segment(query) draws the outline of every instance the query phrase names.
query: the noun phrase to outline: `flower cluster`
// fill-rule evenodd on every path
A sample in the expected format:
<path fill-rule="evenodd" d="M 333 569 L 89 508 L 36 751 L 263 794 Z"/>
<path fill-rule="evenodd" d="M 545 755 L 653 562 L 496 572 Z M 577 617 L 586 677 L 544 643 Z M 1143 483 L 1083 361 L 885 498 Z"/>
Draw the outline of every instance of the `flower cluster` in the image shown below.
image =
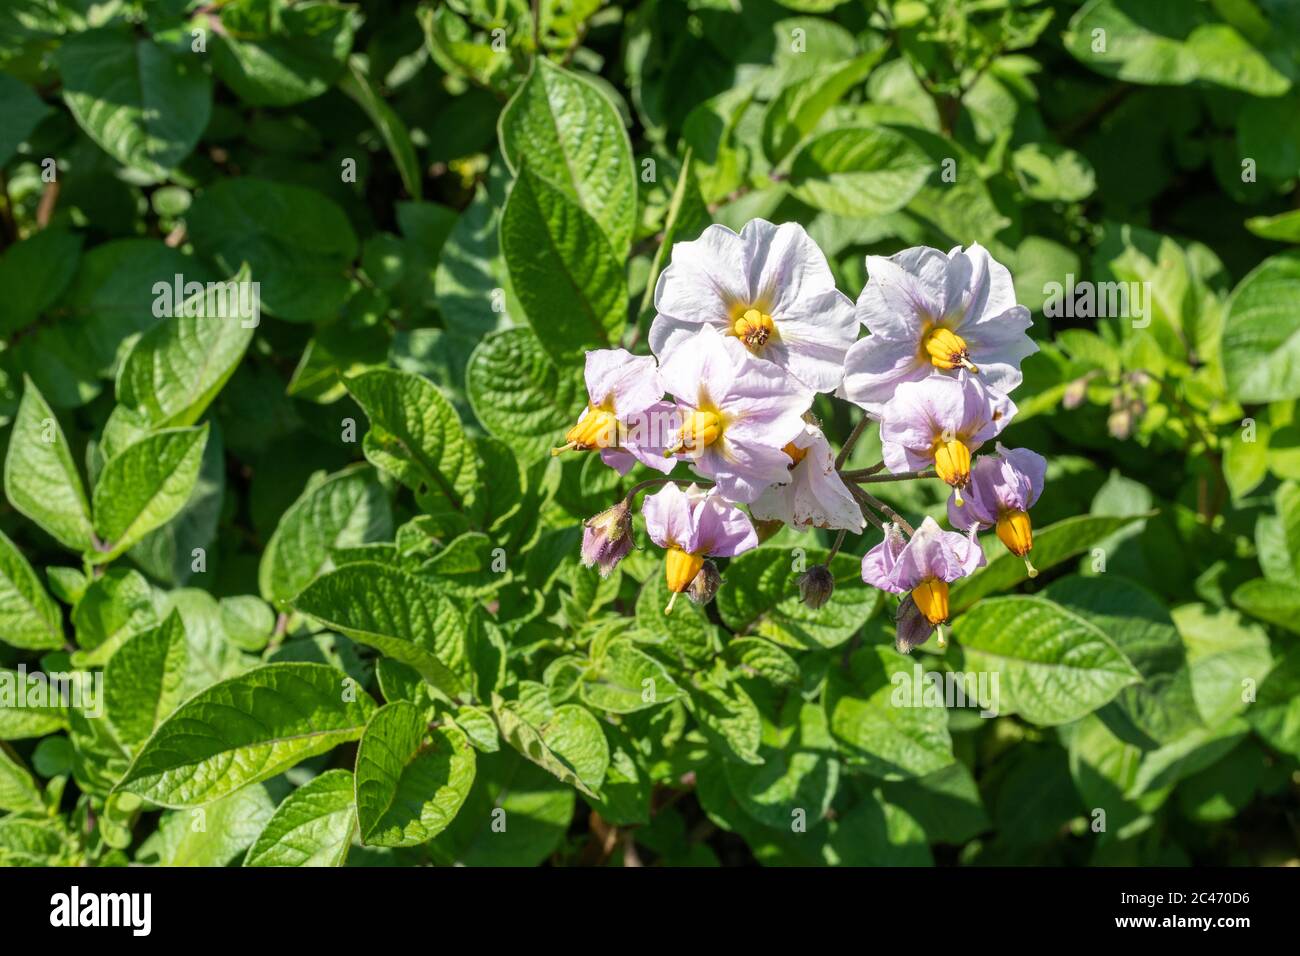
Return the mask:
<path fill-rule="evenodd" d="M 643 501 L 646 533 L 666 553 L 665 574 L 671 595 L 666 612 L 683 591 L 698 602 L 710 600 L 721 578 L 710 557 L 732 557 L 759 545 L 752 520 L 840 531 L 832 555 L 848 533 L 860 534 L 870 521 L 884 536 L 861 560 L 864 582 L 902 596 L 897 618 L 901 650 L 922 642 L 949 619 L 949 584 L 986 563 L 977 533 L 994 527 L 1001 541 L 1028 566 L 1033 530 L 1027 514 L 1042 490 L 1047 463 L 1033 451 L 996 446 L 996 455 L 973 456 L 1001 433 L 1017 412 L 1008 394 L 1022 381 L 1020 363 L 1037 349 L 1028 335 L 1030 312 L 1016 303 L 1011 274 L 978 244 L 946 253 L 924 246 L 866 260 L 869 280 L 855 304 L 838 290 L 826 258 L 801 226 L 753 220 L 738 235 L 722 225 L 710 226 L 696 241 L 677 243 L 654 291 L 656 314 L 647 336 L 653 356 L 636 356 L 620 348 L 587 353 L 588 406 L 554 452 L 599 451 L 604 462 L 626 474 L 637 462 L 668 476 L 684 461 L 695 479 L 655 478 L 637 485 L 620 503 L 584 524 L 583 561 L 607 574 L 633 547 L 632 504 L 638 490 L 663 485 Z M 831 393 L 861 408 L 866 420 L 879 422 L 883 461 L 874 468 L 848 473 L 829 443 L 810 409 L 818 393 Z M 950 485 L 947 532 L 928 516 L 915 531 L 859 484 L 876 481 L 934 478 Z M 800 591 L 808 605 L 818 608 L 830 598 L 835 578 L 820 565 L 800 578 Z"/>

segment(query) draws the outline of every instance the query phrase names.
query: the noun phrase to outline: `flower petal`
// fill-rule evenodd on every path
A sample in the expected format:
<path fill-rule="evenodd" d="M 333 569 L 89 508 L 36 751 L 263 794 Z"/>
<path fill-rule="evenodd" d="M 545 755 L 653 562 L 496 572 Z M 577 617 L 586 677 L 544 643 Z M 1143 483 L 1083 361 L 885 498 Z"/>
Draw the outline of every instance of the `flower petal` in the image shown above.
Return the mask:
<path fill-rule="evenodd" d="M 622 420 L 641 411 L 663 398 L 663 388 L 659 380 L 655 359 L 649 356 L 635 356 L 621 348 L 588 351 L 586 355 L 585 380 L 591 404 L 601 407 L 612 400 L 614 413 Z"/>

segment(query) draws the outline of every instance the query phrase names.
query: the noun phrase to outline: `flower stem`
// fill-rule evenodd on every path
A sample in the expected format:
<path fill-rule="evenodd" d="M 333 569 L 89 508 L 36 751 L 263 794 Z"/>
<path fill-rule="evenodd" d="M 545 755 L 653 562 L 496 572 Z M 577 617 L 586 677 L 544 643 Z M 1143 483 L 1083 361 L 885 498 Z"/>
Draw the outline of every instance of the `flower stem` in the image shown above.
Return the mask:
<path fill-rule="evenodd" d="M 883 523 L 877 515 L 871 509 L 867 502 L 860 496 L 866 493 L 855 485 L 849 484 L 847 486 L 858 502 L 863 517 L 877 529 L 883 532 L 884 528 Z"/>
<path fill-rule="evenodd" d="M 835 460 L 835 465 L 838 470 L 848 458 L 861 435 L 871 420 L 865 415 L 857 424 L 839 452 Z"/>
<path fill-rule="evenodd" d="M 885 515 L 892 521 L 897 524 L 909 535 L 915 534 L 914 528 L 893 509 L 882 501 L 861 488 L 856 488 L 855 493 L 861 496 L 869 504 Z"/>
<path fill-rule="evenodd" d="M 846 530 L 842 529 L 839 531 L 825 563 L 828 567 L 831 564 L 839 552 L 846 536 Z"/>
<path fill-rule="evenodd" d="M 877 469 L 867 469 L 862 471 L 852 472 L 841 472 L 841 477 L 847 481 L 858 483 L 874 483 L 933 478 L 937 477 L 936 471 L 930 469 L 881 475 L 872 473 Z"/>

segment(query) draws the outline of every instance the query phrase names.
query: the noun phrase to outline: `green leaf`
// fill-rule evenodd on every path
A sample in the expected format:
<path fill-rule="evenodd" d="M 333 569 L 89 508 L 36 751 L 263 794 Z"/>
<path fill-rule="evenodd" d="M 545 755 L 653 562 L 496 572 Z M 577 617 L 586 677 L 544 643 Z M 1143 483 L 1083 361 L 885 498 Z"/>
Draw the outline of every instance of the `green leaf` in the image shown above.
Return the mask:
<path fill-rule="evenodd" d="M 892 804 L 906 808 L 922 827 L 929 841 L 957 845 L 967 842 L 991 826 L 979 788 L 970 770 L 962 762 L 955 762 L 944 768 L 922 777 L 884 783 L 882 792 Z"/>
<path fill-rule="evenodd" d="M 403 700 L 379 708 L 367 725 L 358 748 L 356 766 L 356 806 L 362 841 L 367 844 L 396 847 L 419 845 L 433 838 L 452 822 L 469 793 L 475 774 L 475 752 L 465 734 L 452 725 L 430 729 L 420 708 Z"/>
<path fill-rule="evenodd" d="M 920 664 L 886 646 L 867 646 L 853 653 L 848 674 L 838 668 L 831 671 L 823 701 L 830 733 L 845 746 L 842 750 L 846 762 L 878 777 L 893 780 L 928 775 L 954 762 L 946 712 L 941 701 L 935 703 L 910 691 L 920 688 Z"/>
<path fill-rule="evenodd" d="M 138 339 L 118 371 L 116 391 L 118 401 L 143 416 L 151 428 L 187 427 L 196 423 L 232 374 L 252 340 L 257 319 L 249 286 L 250 276 L 246 266 L 228 281 L 211 285 L 179 305 L 178 314 L 157 324 Z"/>
<path fill-rule="evenodd" d="M 577 705 L 550 706 L 545 686 L 524 681 L 520 687 L 520 699 L 505 702 L 498 694 L 492 694 L 492 709 L 503 738 L 520 753 L 565 783 L 596 799 L 609 764 L 609 748 L 599 723 L 590 712 Z"/>
<path fill-rule="evenodd" d="M 1050 601 L 1041 598 L 1016 596 L 983 600 L 954 623 L 953 631 L 962 648 L 965 670 L 1000 675 L 998 713 L 1017 713 L 1030 722 L 1048 727 L 1076 720 L 1109 702 L 1125 687 L 1143 680 L 1141 674 L 1098 626 Z"/>
<path fill-rule="evenodd" d="M 1243 279 L 1229 299 L 1222 335 L 1222 360 L 1230 394 L 1242 403 L 1278 401 L 1300 397 L 1300 254 L 1284 254 L 1266 260 Z"/>
<path fill-rule="evenodd" d="M 78 646 L 85 652 L 94 652 L 89 655 L 75 654 L 72 662 L 79 667 L 100 667 L 127 637 L 160 624 L 156 613 L 153 590 L 146 579 L 136 570 L 118 567 L 110 569 L 93 579 L 73 610 L 72 617 Z"/>
<path fill-rule="evenodd" d="M 423 677 L 449 697 L 456 697 L 465 687 L 461 673 L 465 667 L 465 619 L 455 605 L 435 584 L 394 567 L 368 562 L 348 564 L 317 577 L 293 602 L 296 609 L 355 641 L 374 647 L 385 655 L 415 668 Z"/>
<path fill-rule="evenodd" d="M 1246 711 L 1246 718 L 1258 735 L 1273 748 L 1300 758 L 1300 649 L 1293 648 L 1281 658 L 1260 687 L 1257 699 Z"/>
<path fill-rule="evenodd" d="M 1029 198 L 1041 201 L 1077 202 L 1087 198 L 1096 188 L 1095 174 L 1086 156 L 1052 143 L 1029 143 L 1017 149 L 1012 155 L 1012 164 L 1022 187 Z"/>
<path fill-rule="evenodd" d="M 676 699 L 681 692 L 662 664 L 638 649 L 629 640 L 615 640 L 609 643 L 581 684 L 581 694 L 584 701 L 594 708 L 613 713 L 628 714 Z"/>
<path fill-rule="evenodd" d="M 160 44 L 114 25 L 68 35 L 57 51 L 57 60 L 63 83 L 63 99 L 86 134 L 116 160 L 155 181 L 161 180 L 193 150 L 208 122 L 212 104 L 212 83 L 199 56 Z"/>
<path fill-rule="evenodd" d="M 33 649 L 50 649 L 62 647 L 64 642 L 61 610 L 49 596 L 36 573 L 26 559 L 9 538 L 0 530 L 0 640 L 14 647 Z"/>
<path fill-rule="evenodd" d="M 173 812 L 164 815 L 157 830 L 142 843 L 136 855 L 136 862 L 171 867 L 224 867 L 244 853 L 262 831 L 274 814 L 274 802 L 265 787 L 259 785 L 246 787 L 204 806 L 202 817 L 197 819 L 194 812 Z"/>
<path fill-rule="evenodd" d="M 222 28 L 212 38 L 212 63 L 217 76 L 245 103 L 255 106 L 285 107 L 316 97 L 327 91 L 343 71 L 344 61 L 352 46 L 357 19 L 353 8 L 323 2 L 307 2 L 290 5 L 268 5 L 252 0 L 236 0 L 223 5 L 220 11 Z"/>
<path fill-rule="evenodd" d="M 247 177 L 218 180 L 200 194 L 187 214 L 188 231 L 197 252 L 213 260 L 227 275 L 236 273 L 247 262 L 260 289 L 260 303 L 267 313 L 290 322 L 332 321 L 351 290 L 345 270 L 358 254 L 358 239 L 345 213 L 333 202 L 311 188 Z"/>
<path fill-rule="evenodd" d="M 348 68 L 340 84 L 341 89 L 361 106 L 378 130 L 393 159 L 408 195 L 416 200 L 422 199 L 422 173 L 419 159 L 406 126 L 400 116 L 382 97 L 379 90 L 371 80 L 363 59 L 354 55 L 348 62 Z"/>
<path fill-rule="evenodd" d="M 510 445 L 525 463 L 544 457 L 548 449 L 560 443 L 558 437 L 573 423 L 586 400 L 585 386 L 576 367 L 558 366 L 550 359 L 531 328 L 515 328 L 489 334 L 476 347 L 470 357 L 466 372 L 468 398 L 476 418 L 490 434 Z"/>
<path fill-rule="evenodd" d="M 812 133 L 823 116 L 851 89 L 865 79 L 887 50 L 887 46 L 881 43 L 875 50 L 850 60 L 823 66 L 811 76 L 785 86 L 767 107 L 763 117 L 762 141 L 765 154 L 773 164 L 777 164 L 791 152 L 803 138 Z"/>
<path fill-rule="evenodd" d="M 1272 216 L 1258 216 L 1249 218 L 1245 222 L 1246 228 L 1254 234 L 1263 238 L 1292 243 L 1300 243 L 1300 210 L 1292 210 Z"/>
<path fill-rule="evenodd" d="M 1128 82 L 1162 85 L 1183 85 L 1198 79 L 1261 96 L 1277 96 L 1287 91 L 1291 82 L 1264 53 L 1228 24 L 1212 20 L 1215 4 L 1150 4 L 1137 0 L 1092 0 L 1074 15 L 1063 38 L 1069 52 L 1096 72 Z"/>
<path fill-rule="evenodd" d="M 1233 611 L 1192 603 L 1174 609 L 1173 617 L 1186 645 L 1197 706 L 1207 725 L 1218 728 L 1247 709 L 1247 690 L 1263 681 L 1273 664 L 1269 638 L 1264 628 L 1249 622 Z"/>
<path fill-rule="evenodd" d="M 171 429 L 156 432 L 131 445 L 107 462 L 94 488 L 93 505 L 96 533 L 104 547 L 92 557 L 97 564 L 111 561 L 153 530 L 165 524 L 179 513 L 189 499 L 198 477 L 209 429 L 206 424 L 200 427 Z"/>
<path fill-rule="evenodd" d="M 64 708 L 56 703 L 49 703 L 47 694 L 41 701 L 34 702 L 32 693 L 36 683 L 33 670 L 22 672 L 0 667 L 0 740 L 9 741 L 40 737 L 67 728 L 67 718 Z M 19 684 L 27 679 L 26 706 L 17 706 L 21 691 Z"/>
<path fill-rule="evenodd" d="M 8 290 L 0 305 L 0 336 L 8 337 L 32 324 L 64 293 L 76 272 L 81 253 L 82 237 L 59 229 L 46 229 L 10 246 L 0 258 L 0 287 Z M 0 73 L 0 81 L 10 79 Z"/>
<path fill-rule="evenodd" d="M 1040 572 L 1087 551 L 1121 529 L 1150 516 L 1146 513 L 1126 516 L 1074 516 L 1034 531 L 1034 546 L 1030 556 L 1034 565 Z M 1023 559 L 1006 552 L 973 575 L 955 582 L 950 590 L 950 607 L 954 615 L 970 607 L 985 596 L 1010 588 L 1028 579 L 1028 573 Z"/>
<path fill-rule="evenodd" d="M 353 773 L 343 769 L 333 769 L 319 775 L 289 794 L 275 810 L 244 859 L 243 866 L 306 867 L 336 867 L 344 864 L 357 825 Z"/>
<path fill-rule="evenodd" d="M 329 751 L 341 743 L 358 739 L 376 705 L 341 672 L 327 665 L 304 663 L 267 664 L 206 689 L 183 704 L 162 723 L 138 753 L 115 790 L 134 793 L 162 807 L 185 808 L 210 803 L 251 784 L 271 778 L 307 758 Z"/>
<path fill-rule="evenodd" d="M 501 152 L 517 176 L 526 162 L 530 171 L 542 176 L 590 215 L 602 228 L 616 257 L 625 255 L 631 243 L 637 208 L 637 187 L 630 143 L 618 111 L 598 85 L 558 66 L 545 57 L 535 57 L 532 70 L 500 115 L 499 126 Z"/>
<path fill-rule="evenodd" d="M 4 744 L 0 742 L 0 810 L 16 813 L 44 813 L 45 807 L 39 790 L 30 772 Z"/>
<path fill-rule="evenodd" d="M 259 567 L 259 584 L 261 596 L 282 610 L 315 578 L 333 567 L 331 553 L 335 550 L 389 539 L 392 535 L 392 520 L 388 497 L 368 466 L 358 466 L 343 470 L 307 487 L 299 498 L 284 511 L 262 555 Z"/>
<path fill-rule="evenodd" d="M 185 697 L 185 679 L 189 664 L 189 653 L 184 624 L 179 613 L 173 610 L 161 625 L 130 637 L 116 649 L 104 667 L 105 713 L 119 740 L 129 749 L 133 749 L 146 740 L 165 717 L 172 713 Z"/>
<path fill-rule="evenodd" d="M 477 481 L 476 460 L 454 409 L 433 384 L 420 376 L 389 369 L 374 369 L 346 379 L 347 389 L 366 413 L 370 426 L 362 444 L 367 459 L 412 489 L 426 512 L 441 498 L 454 510 L 462 510 Z"/>
<path fill-rule="evenodd" d="M 586 349 L 605 347 L 620 337 L 627 321 L 628 293 L 623 264 L 597 222 L 574 201 L 526 165 L 521 169 L 503 209 L 500 227 L 501 248 L 512 286 L 541 345 L 562 368 L 580 362 Z"/>
<path fill-rule="evenodd" d="M 35 522 L 63 545 L 78 551 L 87 551 L 92 547 L 93 535 L 89 506 L 82 482 L 60 424 L 33 381 L 25 378 L 23 395 L 10 435 L 4 470 L 5 494 L 15 509 Z"/>
<path fill-rule="evenodd" d="M 1232 603 L 1253 617 L 1296 633 L 1300 633 L 1300 592 L 1294 584 L 1276 582 L 1259 578 L 1244 582 L 1232 592 Z"/>
<path fill-rule="evenodd" d="M 16 153 L 19 147 L 35 130 L 40 122 L 53 111 L 45 104 L 27 84 L 7 74 L 0 74 L 0 166 L 6 164 Z"/>
<path fill-rule="evenodd" d="M 854 635 L 875 612 L 881 599 L 881 592 L 862 584 L 860 561 L 845 555 L 837 555 L 832 568 L 836 586 L 830 600 L 819 610 L 810 609 L 800 598 L 798 580 L 804 568 L 826 560 L 827 551 L 811 548 L 801 555 L 782 548 L 767 547 L 746 552 L 731 562 L 717 597 L 718 611 L 724 622 L 737 634 L 754 634 L 795 649 L 820 649 L 836 647 Z"/>
<path fill-rule="evenodd" d="M 761 677 L 777 686 L 794 687 L 800 683 L 801 676 L 798 664 L 790 654 L 771 642 L 760 638 L 734 638 L 725 645 L 726 659 L 745 676 Z"/>
<path fill-rule="evenodd" d="M 721 686 L 705 679 L 682 686 L 686 693 L 684 702 L 710 744 L 723 756 L 749 764 L 763 763 L 759 753 L 762 729 L 761 716 L 753 700 L 738 681 L 731 681 Z"/>
<path fill-rule="evenodd" d="M 905 206 L 925 183 L 933 168 L 929 157 L 909 139 L 890 129 L 879 127 L 843 127 L 820 134 L 805 142 L 791 160 L 790 183 L 793 194 L 801 200 L 817 208 L 848 216 L 869 217 L 887 214 Z"/>

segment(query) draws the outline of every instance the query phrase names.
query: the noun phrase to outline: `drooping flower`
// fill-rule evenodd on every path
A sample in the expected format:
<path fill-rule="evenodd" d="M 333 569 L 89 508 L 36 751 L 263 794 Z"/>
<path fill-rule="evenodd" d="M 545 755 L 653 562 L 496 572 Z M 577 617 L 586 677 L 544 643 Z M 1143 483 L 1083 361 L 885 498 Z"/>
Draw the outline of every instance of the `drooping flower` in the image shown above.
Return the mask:
<path fill-rule="evenodd" d="M 624 499 L 612 507 L 584 521 L 581 551 L 583 564 L 588 567 L 596 566 L 602 577 L 608 576 L 614 567 L 633 549 L 631 511 L 628 501 Z"/>
<path fill-rule="evenodd" d="M 985 556 L 974 536 L 942 531 L 932 517 L 927 516 L 909 540 L 894 523 L 886 524 L 884 541 L 867 552 L 862 561 L 862 576 L 865 583 L 896 594 L 908 593 L 928 622 L 937 628 L 947 621 L 949 614 L 949 583 L 970 574 L 985 563 Z M 940 632 L 940 647 L 946 642 Z"/>
<path fill-rule="evenodd" d="M 1032 525 L 1027 512 L 1036 503 L 1044 486 L 1047 463 L 1044 457 L 1028 449 L 1009 449 L 997 442 L 995 456 L 983 456 L 977 459 L 971 471 L 971 478 L 965 498 L 959 505 L 955 493 L 948 503 L 949 520 L 955 528 L 983 530 L 994 526 L 999 538 L 1011 553 L 1023 558 L 1030 577 L 1037 577 L 1037 571 L 1027 558 L 1033 544 Z"/>
<path fill-rule="evenodd" d="M 963 373 L 955 379 L 936 374 L 917 382 L 907 382 L 899 386 L 895 395 L 883 408 L 880 432 L 883 460 L 891 474 L 934 467 L 939 477 L 955 489 L 957 502 L 962 501 L 962 490 L 970 481 L 971 453 L 1001 432 L 1015 414 L 1016 406 L 1004 395 L 986 388 L 973 376 Z"/>
<path fill-rule="evenodd" d="M 656 544 L 666 549 L 665 576 L 672 595 L 664 613 L 670 613 L 677 595 L 687 590 L 704 567 L 706 556 L 731 557 L 757 546 L 758 540 L 749 518 L 738 508 L 723 499 L 716 490 L 706 492 L 693 484 L 684 490 L 671 483 L 644 499 L 643 510 L 647 533 Z"/>
<path fill-rule="evenodd" d="M 872 334 L 856 342 L 847 355 L 841 395 L 877 415 L 902 383 L 922 380 L 933 373 L 948 374 L 961 370 L 980 375 L 986 386 L 1007 394 L 1022 382 L 1020 363 L 1038 348 L 1025 332 L 1032 324 L 1029 309 L 1017 304 L 1011 274 L 977 243 L 966 249 L 957 246 L 947 254 L 930 247 L 912 247 L 889 258 L 871 256 L 866 259 L 869 280 L 857 302 L 856 315 Z"/>
<path fill-rule="evenodd" d="M 838 291 L 824 255 L 798 223 L 773 224 L 757 218 L 746 224 L 739 235 L 722 225 L 710 225 L 697 240 L 673 245 L 671 264 L 660 275 L 655 292 L 656 315 L 649 332 L 650 348 L 662 360 L 684 345 L 690 348 L 701 326 L 709 326 L 739 342 L 755 357 L 775 364 L 815 391 L 833 391 L 843 378 L 845 354 L 858 335 L 858 325 L 851 300 Z"/>
<path fill-rule="evenodd" d="M 677 400 L 681 426 L 665 453 L 688 458 L 698 473 L 713 480 L 727 500 L 745 503 L 753 501 L 769 486 L 786 478 L 791 460 L 782 449 L 803 432 L 803 415 L 812 401 L 812 392 L 773 364 L 753 359 L 735 339 L 728 339 L 709 326 L 703 326 L 688 346 L 673 350 L 661 364 L 658 377 Z"/>
<path fill-rule="evenodd" d="M 675 411 L 671 403 L 662 401 L 664 390 L 657 373 L 655 360 L 648 356 L 635 356 L 623 349 L 590 350 L 586 353 L 585 380 L 590 402 L 575 424 L 565 435 L 566 444 L 551 451 L 554 456 L 570 450 L 588 451 L 599 449 L 603 461 L 625 475 L 637 461 L 666 474 L 675 466 L 675 462 L 663 454 L 663 439 L 677 429 Z"/>
<path fill-rule="evenodd" d="M 750 507 L 751 515 L 760 520 L 779 519 L 798 531 L 804 531 L 811 527 L 846 530 L 855 533 L 861 532 L 865 524 L 861 510 L 835 467 L 835 456 L 821 429 L 811 423 L 805 423 L 802 433 L 782 449 L 792 462 L 783 481 L 766 489 Z"/>

